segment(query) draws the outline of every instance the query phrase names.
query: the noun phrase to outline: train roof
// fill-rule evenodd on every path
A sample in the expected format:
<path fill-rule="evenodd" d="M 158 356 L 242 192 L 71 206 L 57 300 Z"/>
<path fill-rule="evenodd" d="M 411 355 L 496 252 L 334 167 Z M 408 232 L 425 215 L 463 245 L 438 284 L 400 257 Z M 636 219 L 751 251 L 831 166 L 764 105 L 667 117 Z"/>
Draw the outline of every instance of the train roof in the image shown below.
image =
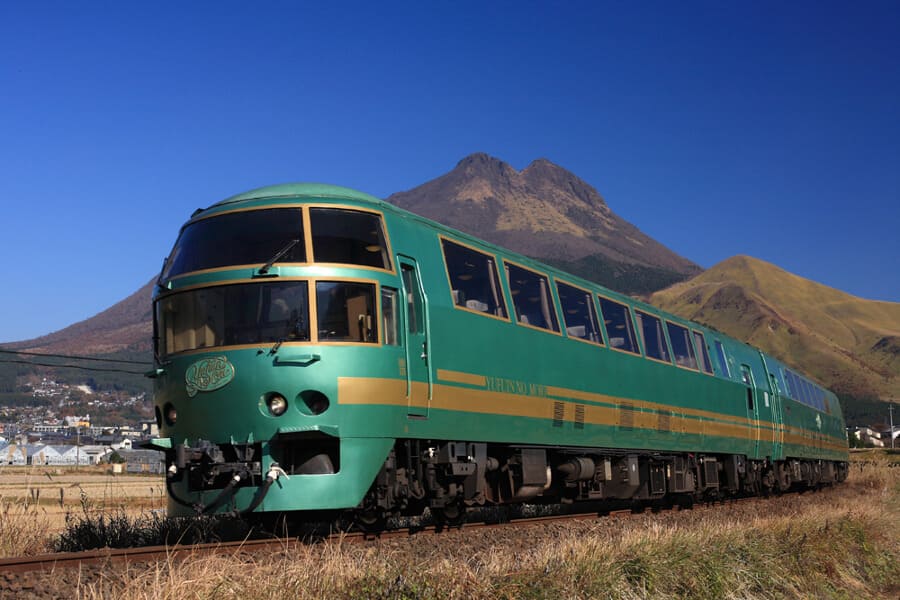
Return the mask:
<path fill-rule="evenodd" d="M 208 207 L 211 209 L 248 201 L 285 198 L 316 198 L 339 199 L 371 203 L 383 205 L 383 201 L 373 196 L 350 188 L 328 184 L 320 183 L 301 182 L 280 184 L 261 187 L 228 198 Z"/>
<path fill-rule="evenodd" d="M 526 264 L 576 284 L 601 290 L 604 295 L 628 303 L 637 309 L 641 309 L 726 340 L 730 343 L 740 345 L 757 353 L 761 349 L 696 321 L 678 316 L 640 299 L 610 289 L 597 283 L 513 251 L 404 209 L 373 196 L 354 189 L 330 184 L 309 182 L 298 182 L 270 185 L 254 189 L 232 196 L 203 209 L 198 209 L 185 226 L 202 214 L 206 216 L 246 203 L 251 205 L 264 206 L 270 201 L 277 204 L 280 200 L 301 199 L 312 199 L 341 200 L 371 204 L 379 208 L 423 224 L 443 234 L 470 242 L 500 256 L 509 257 L 521 264 Z M 767 352 L 762 353 L 783 370 L 787 365 Z M 817 383 L 824 390 L 834 396 L 824 385 Z"/>

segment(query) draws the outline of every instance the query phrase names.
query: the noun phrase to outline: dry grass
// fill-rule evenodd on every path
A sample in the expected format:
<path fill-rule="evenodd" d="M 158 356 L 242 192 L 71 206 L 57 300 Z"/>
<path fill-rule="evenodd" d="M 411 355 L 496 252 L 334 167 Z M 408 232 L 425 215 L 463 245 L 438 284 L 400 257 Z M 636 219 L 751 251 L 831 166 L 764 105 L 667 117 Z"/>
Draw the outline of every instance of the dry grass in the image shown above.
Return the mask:
<path fill-rule="evenodd" d="M 463 531 L 379 542 L 368 545 L 326 543 L 273 554 L 199 558 L 179 563 L 169 562 L 108 574 L 80 584 L 81 598 L 109 598 L 127 596 L 140 599 L 293 597 L 297 598 L 777 598 L 896 598 L 900 592 L 900 534 L 896 527 L 900 513 L 900 470 L 881 462 L 854 467 L 851 478 L 846 485 L 820 493 L 777 498 L 724 507 L 626 519 L 591 519 L 563 525 L 539 525 L 516 529 Z"/>
<path fill-rule="evenodd" d="M 37 507 L 8 502 L 0 496 L 0 557 L 24 556 L 43 553 L 48 551 L 49 547 L 50 518 Z"/>
<path fill-rule="evenodd" d="M 822 492 L 627 519 L 605 518 L 504 529 L 475 529 L 381 541 L 365 545 L 331 542 L 263 554 L 238 552 L 230 556 L 195 557 L 189 560 L 42 575 L 30 581 L 27 589 L 4 588 L 0 579 L 0 592 L 28 598 L 28 590 L 50 597 L 162 599 L 201 598 L 484 598 L 897 598 L 900 594 L 900 468 L 890 466 L 886 459 L 865 455 L 865 462 L 854 464 L 847 484 Z M 26 511 L 25 520 L 0 519 L 0 540 L 17 540 L 17 549 L 6 554 L 22 554 L 21 548 L 41 546 L 48 532 L 37 507 L 8 507 L 7 511 Z"/>
<path fill-rule="evenodd" d="M 134 516 L 151 510 L 164 509 L 166 500 L 162 477 L 109 473 L 106 467 L 65 468 L 47 467 L 15 467 L 5 466 L 0 469 L 0 556 L 21 556 L 51 551 L 53 537 L 64 529 L 67 518 L 74 514 L 89 515 L 116 513 Z"/>

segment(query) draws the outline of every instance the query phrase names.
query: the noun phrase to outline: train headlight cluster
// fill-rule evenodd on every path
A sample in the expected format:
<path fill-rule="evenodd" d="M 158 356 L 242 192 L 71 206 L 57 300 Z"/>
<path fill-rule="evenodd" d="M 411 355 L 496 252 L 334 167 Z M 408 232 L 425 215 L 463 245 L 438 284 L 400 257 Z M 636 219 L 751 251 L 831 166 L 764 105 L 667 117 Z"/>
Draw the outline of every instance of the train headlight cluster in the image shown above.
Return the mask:
<path fill-rule="evenodd" d="M 270 413 L 274 416 L 281 416 L 287 409 L 288 403 L 285 397 L 277 393 L 272 392 L 266 395 L 266 404 Z"/>

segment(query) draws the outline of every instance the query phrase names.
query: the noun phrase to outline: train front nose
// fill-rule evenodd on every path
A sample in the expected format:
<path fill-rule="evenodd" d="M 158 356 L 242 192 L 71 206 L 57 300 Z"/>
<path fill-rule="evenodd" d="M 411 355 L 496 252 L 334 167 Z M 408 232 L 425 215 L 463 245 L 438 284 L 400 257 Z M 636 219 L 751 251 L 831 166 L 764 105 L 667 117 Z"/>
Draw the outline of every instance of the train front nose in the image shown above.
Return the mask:
<path fill-rule="evenodd" d="M 283 347 L 275 355 L 250 349 L 205 356 L 181 357 L 166 366 L 166 373 L 157 382 L 156 406 L 160 416 L 162 437 L 150 444 L 166 452 L 170 514 L 319 510 L 353 507 L 358 504 L 389 450 L 390 440 L 341 436 L 341 417 L 350 408 L 338 405 L 336 379 L 317 354 L 315 360 L 295 355 Z"/>

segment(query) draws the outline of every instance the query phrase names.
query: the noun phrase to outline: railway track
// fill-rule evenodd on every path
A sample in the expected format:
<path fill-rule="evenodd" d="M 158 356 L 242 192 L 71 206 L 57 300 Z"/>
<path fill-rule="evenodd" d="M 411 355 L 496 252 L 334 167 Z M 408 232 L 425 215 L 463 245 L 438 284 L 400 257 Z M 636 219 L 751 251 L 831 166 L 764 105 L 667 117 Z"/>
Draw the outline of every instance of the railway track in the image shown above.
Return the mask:
<path fill-rule="evenodd" d="M 259 552 L 286 550 L 310 543 L 299 538 L 289 537 L 225 542 L 128 548 L 106 548 L 77 552 L 66 552 L 0 559 L 0 573 L 18 574 L 43 571 L 48 572 L 67 569 L 153 562 L 164 560 L 177 561 L 209 555 L 226 555 L 255 554 Z M 678 512 L 686 509 L 675 507 L 634 510 L 629 508 L 602 512 L 590 512 L 517 518 L 501 522 L 474 521 L 461 526 L 440 527 L 432 525 L 424 527 L 403 528 L 386 530 L 376 533 L 354 532 L 342 532 L 318 538 L 314 541 L 332 541 L 339 540 L 343 543 L 362 543 L 401 537 L 444 534 L 461 530 L 533 526 L 564 521 L 628 518 L 648 512 Z M 714 510 L 724 504 L 751 502 L 766 503 L 766 498 L 748 497 L 695 505 L 688 510 L 697 511 Z M 796 495 L 797 491 L 782 495 Z"/>

